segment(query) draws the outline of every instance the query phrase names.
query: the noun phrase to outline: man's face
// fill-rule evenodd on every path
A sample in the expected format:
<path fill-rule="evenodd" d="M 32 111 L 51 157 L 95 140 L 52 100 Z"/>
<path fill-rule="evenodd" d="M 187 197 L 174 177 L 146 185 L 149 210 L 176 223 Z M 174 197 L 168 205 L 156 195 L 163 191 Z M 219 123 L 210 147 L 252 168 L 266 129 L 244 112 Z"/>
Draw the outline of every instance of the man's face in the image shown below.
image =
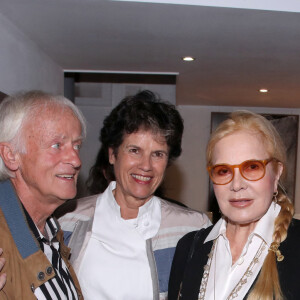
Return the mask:
<path fill-rule="evenodd" d="M 74 115 L 71 109 L 58 106 L 54 106 L 41 110 L 33 119 L 26 122 L 24 127 L 22 133 L 26 147 L 26 154 L 19 154 L 19 168 L 16 179 L 18 185 L 20 182 L 22 187 L 22 193 L 28 193 L 25 195 L 42 202 L 62 204 L 65 200 L 70 199 L 75 197 L 77 191 L 76 186 L 78 175 L 81 165 L 79 154 L 79 150 L 82 142 L 81 131 L 81 125 L 78 119 Z"/>

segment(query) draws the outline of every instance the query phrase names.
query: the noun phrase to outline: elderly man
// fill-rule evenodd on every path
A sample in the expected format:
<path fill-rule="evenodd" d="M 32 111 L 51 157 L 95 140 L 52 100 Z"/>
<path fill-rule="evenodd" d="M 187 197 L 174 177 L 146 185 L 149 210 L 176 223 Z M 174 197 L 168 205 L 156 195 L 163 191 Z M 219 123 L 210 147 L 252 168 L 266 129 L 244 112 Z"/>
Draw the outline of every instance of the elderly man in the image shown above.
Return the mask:
<path fill-rule="evenodd" d="M 167 291 L 170 269 L 177 241 L 187 232 L 211 225 L 207 215 L 171 203 L 154 195 L 164 178 L 167 166 L 181 154 L 181 141 L 183 130 L 183 120 L 174 106 L 161 101 L 150 91 L 143 91 L 134 96 L 125 98 L 110 114 L 104 121 L 100 136 L 102 145 L 95 165 L 91 174 L 99 192 L 105 192 L 77 201 L 70 201 L 67 206 L 76 206 L 75 210 L 67 214 L 60 219 L 62 227 L 70 237 L 69 245 L 72 249 L 71 260 L 77 273 L 85 299 L 92 300 L 150 300 L 167 299 Z"/>
<path fill-rule="evenodd" d="M 2 271 L 6 274 L 7 281 L 0 293 L 0 299 L 27 299 L 83 299 L 76 276 L 68 261 L 69 249 L 63 243 L 63 236 L 56 220 L 51 216 L 55 209 L 69 199 L 75 197 L 77 177 L 81 166 L 79 151 L 86 130 L 84 118 L 76 106 L 64 97 L 47 94 L 42 92 L 35 91 L 16 95 L 4 99 L 0 106 L 0 244 L 6 261 Z"/>

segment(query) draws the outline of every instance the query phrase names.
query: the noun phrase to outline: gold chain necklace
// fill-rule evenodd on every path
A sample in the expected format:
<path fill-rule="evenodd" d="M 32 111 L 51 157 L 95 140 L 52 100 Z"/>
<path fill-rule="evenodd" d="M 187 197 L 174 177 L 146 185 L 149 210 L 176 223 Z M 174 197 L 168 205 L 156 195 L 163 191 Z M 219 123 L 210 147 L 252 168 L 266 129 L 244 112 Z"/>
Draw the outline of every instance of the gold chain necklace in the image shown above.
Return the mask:
<path fill-rule="evenodd" d="M 231 300 L 238 297 L 238 292 L 242 289 L 243 285 L 247 283 L 249 276 L 250 278 L 253 274 L 253 269 L 255 265 L 259 262 L 259 259 L 266 247 L 264 243 L 264 241 L 263 240 L 254 257 L 250 263 L 247 269 L 237 284 L 234 288 L 229 295 L 226 300 Z M 198 299 L 199 300 L 204 300 L 210 271 L 212 261 L 218 238 L 214 240 L 213 245 L 209 254 L 208 255 L 208 259 L 207 263 L 204 267 L 204 271 L 201 283 L 200 288 Z M 216 271 L 215 269 L 214 277 L 214 300 L 215 298 L 215 277 Z M 215 267 L 216 269 L 216 260 L 215 262 Z M 215 252 L 215 256 L 216 258 L 216 254 Z"/>

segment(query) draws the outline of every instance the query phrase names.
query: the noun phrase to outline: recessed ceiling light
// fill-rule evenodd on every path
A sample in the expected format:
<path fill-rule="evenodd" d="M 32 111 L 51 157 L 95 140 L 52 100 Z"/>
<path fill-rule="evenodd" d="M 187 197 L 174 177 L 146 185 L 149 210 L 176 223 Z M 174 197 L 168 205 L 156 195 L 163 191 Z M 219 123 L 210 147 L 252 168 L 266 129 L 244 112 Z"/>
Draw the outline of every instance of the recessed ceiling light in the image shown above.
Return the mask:
<path fill-rule="evenodd" d="M 187 57 L 183 57 L 182 60 L 184 61 L 191 62 L 189 61 L 193 61 L 196 59 L 190 56 L 185 56 Z"/>
<path fill-rule="evenodd" d="M 265 89 L 263 88 L 258 91 L 262 93 L 267 93 L 268 91 L 268 89 Z"/>

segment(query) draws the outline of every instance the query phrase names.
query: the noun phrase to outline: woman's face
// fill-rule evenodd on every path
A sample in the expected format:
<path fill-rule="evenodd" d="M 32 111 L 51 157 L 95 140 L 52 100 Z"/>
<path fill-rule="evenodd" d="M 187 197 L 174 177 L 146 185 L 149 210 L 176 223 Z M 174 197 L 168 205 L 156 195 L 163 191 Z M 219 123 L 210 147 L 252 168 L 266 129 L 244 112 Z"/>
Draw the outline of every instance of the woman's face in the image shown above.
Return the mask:
<path fill-rule="evenodd" d="M 150 199 L 162 181 L 163 179 L 168 160 L 169 149 L 165 138 L 159 135 L 160 134 L 155 135 L 150 131 L 138 130 L 140 131 L 129 134 L 126 134 L 124 138 L 123 143 L 119 146 L 117 154 L 113 153 L 113 149 L 109 149 L 109 158 L 110 162 L 114 167 L 114 171 L 117 183 L 115 193 L 115 197 L 120 206 L 135 209 L 141 206 Z"/>
<path fill-rule="evenodd" d="M 277 191 L 277 186 L 282 170 L 282 165 L 280 164 L 276 171 L 271 162 L 266 165 L 265 177 L 257 181 L 248 181 L 242 177 L 238 168 L 234 168 L 234 177 L 232 181 L 224 185 L 218 185 L 214 184 L 214 191 L 222 214 L 227 217 L 229 222 L 236 224 L 249 224 L 258 220 L 265 214 L 271 204 L 273 193 Z M 212 161 L 214 165 L 222 163 L 233 165 L 237 165 L 247 160 L 255 159 L 256 160 L 262 160 L 270 158 L 261 137 L 250 132 L 242 130 L 227 136 L 218 141 L 215 146 L 213 152 Z"/>

